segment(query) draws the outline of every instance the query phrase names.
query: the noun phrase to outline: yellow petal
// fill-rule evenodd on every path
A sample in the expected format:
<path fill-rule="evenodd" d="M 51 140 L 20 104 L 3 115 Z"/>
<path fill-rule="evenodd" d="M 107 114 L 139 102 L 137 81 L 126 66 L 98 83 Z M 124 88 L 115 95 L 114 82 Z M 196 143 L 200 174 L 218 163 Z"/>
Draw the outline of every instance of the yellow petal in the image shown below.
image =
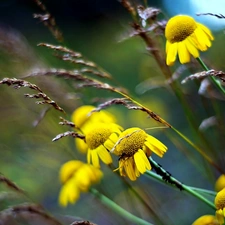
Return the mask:
<path fill-rule="evenodd" d="M 193 44 L 190 37 L 188 37 L 185 42 L 187 49 L 194 58 L 195 58 L 199 57 L 199 53 L 197 49 Z"/>
<path fill-rule="evenodd" d="M 87 172 L 86 167 L 88 166 L 84 165 L 79 171 L 78 170 L 75 177 L 76 181 L 76 184 L 79 188 L 81 191 L 86 192 L 89 188 L 91 184 L 90 177 L 89 175 L 91 175 Z"/>
<path fill-rule="evenodd" d="M 105 141 L 104 144 L 105 148 L 109 150 L 109 151 L 113 148 L 115 143 L 111 140 L 109 139 Z"/>
<path fill-rule="evenodd" d="M 137 167 L 135 167 L 135 176 L 138 177 L 140 176 L 140 173 Z"/>
<path fill-rule="evenodd" d="M 147 168 L 149 171 L 151 167 L 146 155 L 145 154 L 143 151 L 144 150 L 139 149 L 134 155 L 134 160 L 137 168 L 139 172 L 143 174 L 145 171 L 146 173 Z"/>
<path fill-rule="evenodd" d="M 149 149 L 160 157 L 163 157 L 163 152 L 159 149 L 153 145 L 149 142 L 145 142 L 145 144 Z"/>
<path fill-rule="evenodd" d="M 201 49 L 199 50 L 203 51 L 207 50 L 209 46 L 210 48 L 211 44 L 211 43 L 208 36 L 207 35 L 203 30 L 199 28 L 200 29 L 197 29 L 195 30 L 196 36 L 200 45 L 201 45 Z"/>
<path fill-rule="evenodd" d="M 98 155 L 96 150 L 90 150 L 91 156 L 91 161 L 94 166 L 98 168 L 100 168 L 99 159 Z"/>
<path fill-rule="evenodd" d="M 210 40 L 214 40 L 214 38 L 210 30 L 205 26 L 203 24 L 197 23 L 198 24 L 198 28 L 199 26 L 208 36 Z"/>
<path fill-rule="evenodd" d="M 125 161 L 121 159 L 120 161 L 119 159 L 119 168 L 118 168 L 121 176 L 126 176 L 125 172 L 124 171 Z"/>
<path fill-rule="evenodd" d="M 110 154 L 103 145 L 101 145 L 94 151 L 97 151 L 97 153 L 101 160 L 106 164 L 107 164 L 107 165 L 112 163 L 112 158 Z"/>
<path fill-rule="evenodd" d="M 166 43 L 166 54 L 168 54 L 168 50 L 170 47 L 171 44 L 168 40 Z"/>
<path fill-rule="evenodd" d="M 167 148 L 164 144 L 154 137 L 150 135 L 148 135 L 146 139 L 146 141 L 151 143 L 151 145 L 155 146 L 161 150 L 161 151 L 166 152 L 167 150 Z"/>
<path fill-rule="evenodd" d="M 168 66 L 169 66 L 173 65 L 176 59 L 177 52 L 178 48 L 177 50 L 178 46 L 178 43 L 172 43 L 174 44 L 170 44 L 167 51 L 167 58 L 166 62 Z"/>
<path fill-rule="evenodd" d="M 88 148 L 87 156 L 87 160 L 88 164 L 91 164 L 91 158 L 92 160 L 91 155 L 91 151 L 93 150 L 89 149 Z"/>
<path fill-rule="evenodd" d="M 73 203 L 75 203 L 79 197 L 80 196 L 80 192 L 76 185 L 74 181 L 74 179 L 69 181 L 61 188 L 61 190 L 59 196 L 59 204 L 64 207 L 67 206 L 68 202 Z"/>
<path fill-rule="evenodd" d="M 68 179 L 72 177 L 75 171 L 80 168 L 83 164 L 81 161 L 76 160 L 72 160 L 67 162 L 62 165 L 59 174 L 60 172 L 60 179 L 62 183 L 65 183 Z"/>
<path fill-rule="evenodd" d="M 181 63 L 182 64 L 190 62 L 190 54 L 187 49 L 185 44 L 186 40 L 185 40 L 181 42 L 178 42 L 178 53 L 179 59 Z"/>
<path fill-rule="evenodd" d="M 207 45 L 205 43 L 205 37 L 207 37 L 205 33 L 200 29 L 196 29 L 194 33 L 196 36 L 198 43 L 198 48 L 202 51 L 206 51 L 207 49 Z"/>
<path fill-rule="evenodd" d="M 132 157 L 131 157 L 127 159 L 126 159 L 124 163 L 124 166 L 126 173 L 130 180 L 134 181 L 135 179 L 136 181 L 136 177 L 134 169 L 134 162 Z"/>

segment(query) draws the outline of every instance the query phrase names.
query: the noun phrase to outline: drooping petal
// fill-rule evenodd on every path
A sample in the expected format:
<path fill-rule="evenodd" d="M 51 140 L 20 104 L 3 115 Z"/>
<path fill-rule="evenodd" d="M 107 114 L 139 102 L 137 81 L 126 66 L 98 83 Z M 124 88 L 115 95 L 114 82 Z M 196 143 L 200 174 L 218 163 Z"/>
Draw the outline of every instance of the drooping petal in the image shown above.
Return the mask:
<path fill-rule="evenodd" d="M 119 168 L 118 168 L 121 176 L 126 176 L 125 169 L 124 168 L 125 164 L 125 160 L 121 160 L 123 159 L 119 160 Z"/>
<path fill-rule="evenodd" d="M 149 149 L 160 157 L 163 157 L 163 152 L 159 149 L 157 148 L 149 142 L 145 142 L 145 144 Z"/>
<path fill-rule="evenodd" d="M 150 167 L 151 169 L 150 164 L 144 152 L 142 152 L 144 151 L 140 149 L 134 154 L 134 158 L 135 164 L 139 172 L 143 174 L 145 171 L 146 173 L 147 168 L 149 171 Z"/>
<path fill-rule="evenodd" d="M 178 42 L 178 53 L 179 59 L 181 63 L 182 64 L 190 62 L 190 53 L 189 53 L 185 44 L 186 39 L 185 41 L 184 39 L 184 41 Z"/>
<path fill-rule="evenodd" d="M 187 48 L 187 49 L 194 58 L 200 57 L 199 56 L 199 52 L 191 40 L 191 39 L 192 38 L 188 37 L 185 42 L 185 44 Z"/>
<path fill-rule="evenodd" d="M 91 164 L 92 160 L 91 162 L 92 159 L 91 152 L 93 150 L 89 149 L 88 148 L 87 156 L 87 160 L 88 164 Z"/>
<path fill-rule="evenodd" d="M 166 54 L 168 54 L 168 51 L 170 47 L 171 44 L 168 40 L 166 43 Z"/>
<path fill-rule="evenodd" d="M 101 160 L 106 164 L 107 164 L 107 165 L 112 163 L 112 158 L 110 154 L 107 150 L 103 145 L 101 145 L 94 151 L 97 151 L 97 153 Z"/>
<path fill-rule="evenodd" d="M 211 32 L 207 27 L 200 23 L 197 23 L 199 28 L 201 28 L 208 36 L 210 40 L 214 40 L 214 38 Z"/>
<path fill-rule="evenodd" d="M 150 144 L 156 147 L 162 151 L 163 153 L 167 151 L 167 148 L 164 144 L 154 137 L 150 135 L 148 135 L 148 137 L 146 139 L 147 142 L 152 143 Z M 146 142 L 145 143 L 146 145 Z"/>
<path fill-rule="evenodd" d="M 134 169 L 134 162 L 132 157 L 128 158 L 126 161 L 125 159 L 124 166 L 127 176 L 131 179 L 129 180 L 133 180 L 132 181 L 136 180 L 136 177 Z"/>
<path fill-rule="evenodd" d="M 104 143 L 104 146 L 110 151 L 114 146 L 118 139 L 118 135 L 116 133 L 112 133 L 109 137 Z"/>
<path fill-rule="evenodd" d="M 212 46 L 211 45 L 211 41 L 210 41 L 208 36 L 202 29 L 198 28 L 195 30 L 196 36 L 197 38 L 199 43 L 200 43 L 203 50 L 201 51 L 204 51 L 208 49 L 208 47 Z"/>
<path fill-rule="evenodd" d="M 99 158 L 96 150 L 90 150 L 91 154 L 91 159 L 92 163 L 95 167 L 100 168 Z"/>
<path fill-rule="evenodd" d="M 71 203 L 75 203 L 79 197 L 80 195 L 79 189 L 77 188 L 75 182 L 74 184 L 74 180 L 70 179 L 72 180 L 68 181 L 66 184 L 65 183 L 61 189 L 59 196 L 59 204 L 63 206 L 63 207 L 68 206 L 66 205 L 70 202 Z"/>
<path fill-rule="evenodd" d="M 169 64 L 169 66 L 173 65 L 176 59 L 176 57 L 178 48 L 177 44 L 179 44 L 175 42 L 175 43 L 169 45 L 168 50 L 166 62 L 168 66 Z"/>

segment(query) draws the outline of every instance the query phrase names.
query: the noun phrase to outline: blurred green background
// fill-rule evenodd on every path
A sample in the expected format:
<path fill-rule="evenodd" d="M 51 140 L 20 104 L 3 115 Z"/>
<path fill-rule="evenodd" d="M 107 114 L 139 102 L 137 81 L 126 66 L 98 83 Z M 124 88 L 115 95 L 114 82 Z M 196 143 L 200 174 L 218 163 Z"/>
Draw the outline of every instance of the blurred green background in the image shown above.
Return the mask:
<path fill-rule="evenodd" d="M 72 138 L 64 138 L 56 142 L 51 141 L 56 135 L 70 129 L 59 125 L 59 115 L 70 120 L 70 116 L 74 109 L 83 104 L 96 104 L 93 98 L 102 98 L 103 95 L 116 97 L 106 91 L 90 89 L 78 90 L 74 88 L 74 82 L 54 77 L 27 78 L 27 80 L 36 84 L 68 113 L 64 115 L 52 108 L 38 125 L 33 126 L 46 106 L 35 104 L 35 99 L 25 99 L 23 93 L 36 93 L 24 87 L 16 91 L 13 87 L 0 86 L 0 172 L 13 181 L 20 187 L 26 191 L 33 201 L 42 205 L 53 215 L 60 219 L 65 224 L 69 224 L 77 217 L 92 221 L 97 224 L 103 225 L 129 224 L 128 222 L 104 206 L 89 194 L 83 194 L 78 202 L 64 209 L 59 206 L 57 200 L 60 187 L 58 172 L 61 165 L 68 160 L 74 159 L 74 154 L 79 159 L 85 160 L 85 156 L 77 152 Z M 121 86 L 127 88 L 130 93 L 186 135 L 195 143 L 201 146 L 201 139 L 193 133 L 188 123 L 187 118 L 178 100 L 166 83 L 165 79 L 151 56 L 146 52 L 146 48 L 142 40 L 138 37 L 128 38 L 132 19 L 128 13 L 118 1 L 90 1 L 56 1 L 51 0 L 42 2 L 47 6 L 48 11 L 55 17 L 57 25 L 63 33 L 66 47 L 82 53 L 86 57 L 108 71 Z M 73 69 L 73 65 L 62 61 L 53 56 L 52 51 L 41 47 L 37 47 L 38 43 L 58 44 L 47 28 L 40 22 L 32 17 L 34 13 L 42 13 L 34 1 L 16 0 L 1 0 L 0 5 L 0 77 L 14 77 L 19 78 L 36 69 L 56 68 Z M 214 214 L 214 211 L 195 198 L 179 191 L 142 176 L 135 182 L 129 182 L 146 200 L 148 207 L 144 206 L 128 189 L 115 174 L 106 167 L 102 166 L 105 173 L 102 183 L 97 186 L 104 194 L 129 211 L 155 224 L 185 224 L 191 224 L 195 219 L 204 214 Z M 148 133 L 154 135 L 170 148 L 163 158 L 153 157 L 159 163 L 175 177 L 186 184 L 193 186 L 214 190 L 214 183 L 219 173 L 209 166 L 195 150 L 182 140 L 169 129 L 151 129 Z M 224 119 L 224 101 L 215 99 L 211 103 L 206 97 L 198 95 L 199 82 L 189 82 L 181 87 L 196 120 L 198 127 L 204 119 L 214 115 L 215 104 Z M 147 117 L 143 112 L 131 111 L 120 106 L 113 106 L 109 110 L 117 116 L 120 124 L 126 128 L 133 126 L 144 128 L 161 126 Z M 224 57 L 224 30 L 214 31 L 215 40 L 212 47 L 201 55 L 207 64 L 218 70 L 225 70 Z M 216 127 L 210 127 L 202 133 L 213 148 L 210 154 L 219 165 L 224 168 L 224 133 Z M 20 196 L 4 195 L 10 190 L 2 183 L 0 189 L 0 211 L 15 204 L 28 201 Z M 160 7 L 166 16 L 170 16 L 166 8 L 164 8 L 161 1 L 149 1 L 149 6 Z M 179 83 L 191 71 L 187 71 L 178 79 Z M 160 41 L 163 49 L 165 41 L 163 36 Z M 197 72 L 202 70 L 197 66 Z"/>

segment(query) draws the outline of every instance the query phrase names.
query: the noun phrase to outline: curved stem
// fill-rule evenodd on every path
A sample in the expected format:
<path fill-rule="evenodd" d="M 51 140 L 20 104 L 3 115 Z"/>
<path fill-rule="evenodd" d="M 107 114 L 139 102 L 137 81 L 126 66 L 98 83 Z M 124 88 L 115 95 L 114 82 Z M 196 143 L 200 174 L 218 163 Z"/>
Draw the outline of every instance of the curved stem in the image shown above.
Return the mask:
<path fill-rule="evenodd" d="M 225 96 L 225 91 L 220 82 L 216 80 L 217 79 L 213 76 L 210 76 L 211 79 L 213 83 L 217 88 L 217 89 L 223 93 Z M 209 69 L 206 65 L 199 56 L 198 58 L 196 58 L 199 63 L 203 68 L 205 71 L 209 71 Z"/>
<path fill-rule="evenodd" d="M 121 207 L 119 206 L 111 200 L 99 192 L 95 189 L 91 188 L 90 190 L 90 194 L 91 193 L 96 197 L 105 205 L 124 218 L 125 218 L 131 222 L 135 224 L 144 225 L 154 225 L 130 213 Z"/>
<path fill-rule="evenodd" d="M 212 202 L 207 199 L 202 195 L 196 191 L 196 190 L 191 187 L 187 185 L 183 184 L 175 178 L 168 172 L 164 169 L 156 162 L 150 157 L 149 160 L 151 165 L 155 170 L 157 174 L 151 171 L 146 171 L 146 175 L 147 175 L 163 183 L 177 188 L 182 191 L 183 190 L 199 199 L 215 210 L 216 210 L 215 206 Z"/>

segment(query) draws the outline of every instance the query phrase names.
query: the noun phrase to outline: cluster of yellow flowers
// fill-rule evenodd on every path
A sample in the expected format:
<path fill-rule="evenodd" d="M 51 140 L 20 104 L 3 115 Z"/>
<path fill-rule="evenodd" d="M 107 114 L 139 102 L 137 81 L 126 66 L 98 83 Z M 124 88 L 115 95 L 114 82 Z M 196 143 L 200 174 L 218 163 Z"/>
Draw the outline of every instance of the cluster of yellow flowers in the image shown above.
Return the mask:
<path fill-rule="evenodd" d="M 102 176 L 100 172 L 100 160 L 104 163 L 108 165 L 113 162 L 111 154 L 114 154 L 119 157 L 119 166 L 117 170 L 119 170 L 121 176 L 128 176 L 133 181 L 142 174 L 151 169 L 150 163 L 148 159 L 152 152 L 161 157 L 167 151 L 167 147 L 153 136 L 149 135 L 143 130 L 137 127 L 131 128 L 125 130 L 117 124 L 114 116 L 105 110 L 98 112 L 92 112 L 95 108 L 89 105 L 84 105 L 75 110 L 72 115 L 72 119 L 78 131 L 85 135 L 85 139 L 76 139 L 76 146 L 79 151 L 87 154 L 87 165 L 79 161 L 71 161 L 64 164 L 61 169 L 60 175 L 63 186 L 60 194 L 59 201 L 61 205 L 66 206 L 68 202 L 73 203 L 78 199 L 80 191 L 87 191 L 92 183 L 99 181 Z M 89 173 L 90 167 L 93 171 L 94 175 Z"/>
<path fill-rule="evenodd" d="M 120 176 L 127 176 L 130 180 L 135 181 L 140 175 L 151 169 L 151 165 L 148 158 L 154 153 L 161 158 L 167 150 L 166 146 L 154 137 L 148 134 L 142 129 L 135 127 L 129 128 L 124 130 L 117 122 L 115 116 L 104 110 L 98 111 L 93 111 L 96 107 L 88 105 L 84 105 L 76 109 L 72 115 L 72 119 L 78 132 L 84 135 L 86 139 L 75 139 L 76 146 L 79 151 L 87 155 L 87 163 L 73 160 L 68 162 L 63 165 L 60 171 L 60 179 L 63 185 L 60 193 L 59 200 L 60 204 L 65 206 L 69 203 L 74 203 L 79 198 L 80 192 L 87 192 L 92 184 L 99 182 L 103 175 L 100 169 L 100 161 L 108 165 L 113 163 L 112 154 L 117 155 L 119 162 L 118 168 L 114 171 L 119 170 Z M 166 64 L 170 66 L 174 64 L 178 54 L 181 64 L 190 62 L 192 55 L 195 59 L 199 57 L 199 51 L 206 51 L 211 45 L 211 41 L 214 39 L 209 29 L 203 25 L 195 21 L 192 17 L 184 15 L 178 15 L 170 19 L 166 25 L 165 34 L 167 40 L 166 45 Z M 224 223 L 225 211 L 225 175 L 217 181 L 216 187 L 217 193 L 215 200 L 216 212 L 216 216 L 210 215 L 204 215 L 197 219 L 192 225 L 202 225 L 207 224 L 216 225 Z"/>

